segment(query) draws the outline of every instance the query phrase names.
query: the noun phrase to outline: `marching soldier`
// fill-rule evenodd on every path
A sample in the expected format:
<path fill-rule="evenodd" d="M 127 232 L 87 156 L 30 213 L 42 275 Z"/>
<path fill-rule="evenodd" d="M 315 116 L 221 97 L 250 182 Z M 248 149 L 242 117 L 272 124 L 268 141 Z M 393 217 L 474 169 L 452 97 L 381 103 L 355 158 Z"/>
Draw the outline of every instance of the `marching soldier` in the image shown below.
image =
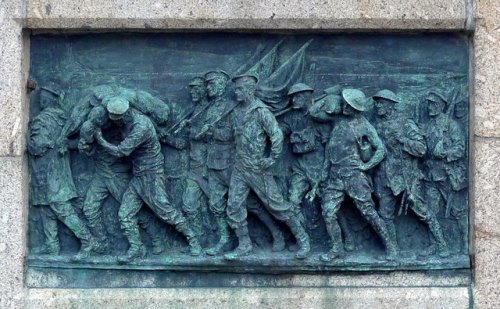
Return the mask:
<path fill-rule="evenodd" d="M 207 72 L 205 76 L 210 106 L 205 119 L 205 124 L 201 130 L 198 137 L 204 138 L 208 140 L 207 162 L 208 172 L 209 202 L 210 209 L 216 220 L 218 229 L 220 236 L 218 243 L 213 247 L 206 250 L 207 255 L 217 255 L 223 252 L 224 248 L 230 241 L 230 235 L 226 212 L 230 177 L 233 164 L 234 144 L 233 124 L 231 120 L 233 115 L 235 104 L 226 99 L 225 92 L 229 76 L 221 70 Z M 249 199 L 246 206 L 248 210 L 256 215 L 259 219 L 270 231 L 273 238 L 273 251 L 280 251 L 284 249 L 285 244 L 283 235 L 272 218 L 255 199 Z"/>
<path fill-rule="evenodd" d="M 432 209 L 437 212 L 444 204 L 445 218 L 451 215 L 456 218 L 460 218 L 458 221 L 461 232 L 462 252 L 467 248 L 467 211 L 466 202 L 463 198 L 462 192 L 467 189 L 467 171 L 465 159 L 466 155 L 466 146 L 465 135 L 457 121 L 453 117 L 453 107 L 449 106 L 449 114 L 445 113 L 448 102 L 443 95 L 435 91 L 431 91 L 426 98 L 428 105 L 428 113 L 430 120 L 425 124 L 426 132 L 426 139 L 428 150 L 426 161 L 427 199 L 431 204 Z"/>
<path fill-rule="evenodd" d="M 322 206 L 323 214 L 332 243 L 332 247 L 328 253 L 321 255 L 320 259 L 327 262 L 342 256 L 341 243 L 341 233 L 337 218 L 337 213 L 346 195 L 352 198 L 355 205 L 361 213 L 383 240 L 387 250 L 387 260 L 394 260 L 397 255 L 397 248 L 394 242 L 390 237 L 384 222 L 377 213 L 371 195 L 372 187 L 366 172 L 381 162 L 385 154 L 384 147 L 374 127 L 360 114 L 368 108 L 369 102 L 362 91 L 355 89 L 343 89 L 342 94 L 342 115 L 338 117 L 326 146 L 325 157 L 322 179 L 326 184 L 324 189 Z M 374 149 L 373 154 L 370 149 Z"/>
<path fill-rule="evenodd" d="M 32 205 L 40 207 L 44 234 L 45 234 L 45 245 L 42 252 L 52 255 L 57 255 L 61 251 L 58 236 L 57 220 L 63 222 L 75 235 L 81 241 L 81 248 L 75 259 L 86 256 L 98 249 L 98 245 L 85 224 L 80 218 L 70 202 L 78 196 L 73 180 L 70 165 L 69 153 L 60 154 L 55 144 L 67 119 L 66 114 L 59 105 L 63 96 L 62 92 L 53 87 L 41 87 L 40 100 L 41 111 L 31 122 L 29 127 L 28 150 L 30 154 L 32 172 L 31 185 L 31 193 Z"/>
<path fill-rule="evenodd" d="M 281 153 L 283 145 L 283 135 L 272 113 L 262 101 L 255 97 L 255 91 L 258 78 L 252 75 L 241 75 L 234 78 L 236 99 L 240 104 L 233 117 L 235 134 L 236 156 L 230 181 L 227 213 L 230 225 L 234 230 L 238 238 L 239 244 L 235 250 L 225 255 L 226 259 L 232 260 L 248 254 L 252 251 L 253 247 L 248 234 L 247 221 L 247 211 L 245 203 L 251 190 L 257 195 L 264 206 L 275 218 L 286 223 L 294 235 L 300 247 L 295 258 L 302 259 L 309 255 L 310 248 L 309 237 L 297 216 L 294 214 L 292 204 L 284 200 L 275 180 L 269 170 Z M 270 156 L 265 155 L 267 146 L 270 146 Z"/>
<path fill-rule="evenodd" d="M 126 256 L 119 258 L 119 262 L 129 262 L 134 259 L 145 255 L 145 249 L 140 236 L 137 215 L 144 202 L 156 213 L 161 220 L 172 225 L 187 238 L 192 256 L 201 255 L 201 247 L 197 237 L 181 212 L 177 211 L 170 201 L 165 190 L 164 181 L 164 159 L 154 124 L 149 118 L 129 108 L 129 102 L 121 97 L 114 97 L 109 99 L 107 106 L 109 117 L 117 126 L 121 127 L 123 139 L 118 145 L 114 145 L 105 140 L 100 130 L 96 134 L 97 142 L 112 155 L 118 158 L 123 157 L 128 157 L 132 160 L 133 176 L 123 197 L 119 212 L 119 220 L 130 245 Z"/>
<path fill-rule="evenodd" d="M 281 121 L 281 125 L 284 134 L 289 136 L 289 141 L 292 146 L 293 159 L 291 168 L 292 174 L 289 184 L 288 199 L 294 206 L 295 211 L 301 215 L 301 204 L 306 196 L 312 201 L 318 193 L 318 186 L 321 179 L 324 157 L 325 144 L 331 131 L 331 126 L 329 122 L 322 122 L 316 121 L 311 116 L 309 109 L 318 102 L 313 102 L 313 89 L 309 86 L 299 82 L 291 87 L 288 94 L 292 102 L 292 109 L 286 113 Z M 353 250 L 354 246 L 354 238 L 350 229 L 344 216 L 340 215 L 338 217 L 340 226 L 345 240 L 345 249 L 349 251 Z"/>
<path fill-rule="evenodd" d="M 386 155 L 384 159 L 375 169 L 375 175 L 374 180 L 375 192 L 380 202 L 379 213 L 385 222 L 391 239 L 397 244 L 395 227 L 393 222 L 399 201 L 403 207 L 407 204 L 415 213 L 428 227 L 433 237 L 432 243 L 437 243 L 440 257 L 447 257 L 449 253 L 440 225 L 435 214 L 425 203 L 423 187 L 423 174 L 418 165 L 418 160 L 424 156 L 427 151 L 424 137 L 419 128 L 414 121 L 405 117 L 399 117 L 394 114 L 395 105 L 400 103 L 400 99 L 390 90 L 382 90 L 373 96 L 377 114 L 381 118 L 377 126 L 377 132 L 383 141 L 386 148 Z M 400 209 L 400 213 L 407 212 Z"/>

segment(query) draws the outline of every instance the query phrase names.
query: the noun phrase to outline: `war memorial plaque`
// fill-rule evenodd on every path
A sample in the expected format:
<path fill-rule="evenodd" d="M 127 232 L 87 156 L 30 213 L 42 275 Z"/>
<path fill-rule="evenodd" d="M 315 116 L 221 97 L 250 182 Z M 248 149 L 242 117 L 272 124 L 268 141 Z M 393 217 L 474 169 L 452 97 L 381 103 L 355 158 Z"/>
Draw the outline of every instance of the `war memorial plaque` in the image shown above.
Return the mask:
<path fill-rule="evenodd" d="M 112 269 L 142 271 L 166 270 L 259 273 L 325 272 L 341 270 L 454 269 L 469 268 L 468 242 L 469 150 L 468 39 L 460 34 L 300 34 L 182 33 L 176 34 L 110 33 L 106 34 L 34 35 L 31 39 L 31 69 L 30 123 L 27 137 L 30 172 L 29 245 L 28 267 L 40 269 L 77 269 L 92 272 Z"/>

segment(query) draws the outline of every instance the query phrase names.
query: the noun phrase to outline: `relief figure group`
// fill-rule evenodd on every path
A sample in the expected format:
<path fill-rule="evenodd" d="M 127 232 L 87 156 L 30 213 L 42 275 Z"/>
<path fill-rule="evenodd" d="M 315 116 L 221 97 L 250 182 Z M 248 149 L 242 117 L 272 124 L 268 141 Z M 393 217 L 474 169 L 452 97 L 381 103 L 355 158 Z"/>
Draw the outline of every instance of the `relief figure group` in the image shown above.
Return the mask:
<path fill-rule="evenodd" d="M 80 251 L 70 259 L 75 263 L 108 253 L 113 244 L 108 238 L 103 213 L 106 198 L 111 198 L 120 204 L 117 215 L 118 224 L 128 243 L 128 251 L 116 257 L 118 263 L 136 262 L 147 256 L 148 250 L 141 237 L 142 232 L 151 238 L 152 253 L 169 255 L 164 246 L 161 231 L 165 225 L 173 227 L 187 242 L 190 256 L 222 257 L 227 261 L 238 260 L 256 253 L 248 221 L 248 211 L 266 228 L 272 239 L 271 252 L 287 252 L 287 229 L 296 245 L 292 257 L 298 260 L 313 258 L 325 263 L 344 259 L 348 253 L 359 248 L 351 225 L 340 209 L 351 204 L 385 247 L 383 260 L 396 261 L 401 257 L 396 218 L 411 213 L 423 224 L 429 236 L 428 248 L 417 255 L 447 258 L 454 253 L 447 242 L 438 213 L 442 208 L 446 218 L 456 219 L 460 236 L 459 253 L 467 253 L 467 147 L 461 102 L 447 97 L 438 90 L 431 90 L 421 102 L 428 114 L 425 122 L 397 113 L 405 99 L 390 90 L 383 89 L 370 96 L 358 89 L 336 85 L 324 90 L 321 96 L 315 97 L 317 90 L 303 82 L 297 82 L 286 89 L 287 107 L 277 112 L 257 95 L 259 76 L 249 73 L 232 76 L 222 70 L 216 69 L 190 79 L 188 86 L 191 99 L 179 119 L 173 119 L 173 106 L 144 91 L 111 84 L 93 87 L 69 112 L 64 109 L 65 92 L 53 83 L 39 87 L 40 112 L 33 117 L 29 125 L 28 148 L 31 170 L 31 205 L 40 209 L 44 243 L 38 253 L 58 256 L 61 250 L 57 221 L 61 222 L 81 241 Z M 169 151 L 187 151 L 188 161 L 180 208 L 173 203 L 165 180 L 165 159 L 161 145 L 169 145 Z M 84 196 L 81 215 L 72 203 L 78 195 L 72 174 L 70 152 L 76 152 L 91 159 L 94 166 L 92 178 Z M 326 238 L 318 240 L 310 236 L 305 207 L 317 201 L 326 230 Z M 207 231 L 200 217 L 204 202 L 214 222 L 213 230 Z M 314 242 L 327 243 L 329 248 L 313 257 Z M 280 180 L 272 170 L 278 165 L 285 166 L 287 176 Z M 215 231 L 217 241 L 208 244 L 202 241 L 202 235 Z M 366 114 L 372 108 L 375 114 L 370 117 Z"/>

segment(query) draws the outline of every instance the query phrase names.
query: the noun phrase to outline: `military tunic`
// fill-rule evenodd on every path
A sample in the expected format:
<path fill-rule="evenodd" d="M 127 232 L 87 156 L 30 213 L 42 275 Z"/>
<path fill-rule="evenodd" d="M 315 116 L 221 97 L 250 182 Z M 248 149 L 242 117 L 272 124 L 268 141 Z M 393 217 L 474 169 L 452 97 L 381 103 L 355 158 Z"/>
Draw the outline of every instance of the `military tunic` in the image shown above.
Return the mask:
<path fill-rule="evenodd" d="M 279 220 L 285 221 L 291 216 L 292 205 L 285 201 L 272 174 L 263 166 L 263 161 L 266 157 L 267 139 L 271 141 L 270 153 L 269 157 L 275 160 L 280 156 L 283 145 L 283 134 L 270 110 L 260 100 L 256 99 L 249 106 L 236 109 L 233 120 L 234 124 L 236 151 L 235 163 L 230 182 L 227 212 L 230 224 L 234 229 L 246 224 L 247 212 L 245 205 L 250 190 L 254 191 L 269 212 Z"/>

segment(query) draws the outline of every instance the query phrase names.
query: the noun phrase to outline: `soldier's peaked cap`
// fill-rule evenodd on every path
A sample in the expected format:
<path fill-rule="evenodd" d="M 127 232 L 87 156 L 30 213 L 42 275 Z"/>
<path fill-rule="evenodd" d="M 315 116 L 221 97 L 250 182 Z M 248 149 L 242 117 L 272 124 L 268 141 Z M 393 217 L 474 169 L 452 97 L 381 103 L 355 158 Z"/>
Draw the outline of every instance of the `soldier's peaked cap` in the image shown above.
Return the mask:
<path fill-rule="evenodd" d="M 129 101 L 124 98 L 117 96 L 118 97 L 113 97 L 108 100 L 106 107 L 107 109 L 110 114 L 119 115 L 121 115 L 125 113 L 129 108 Z"/>
<path fill-rule="evenodd" d="M 294 94 L 307 91 L 312 92 L 314 91 L 314 89 L 306 84 L 304 83 L 297 83 L 293 85 L 292 85 L 289 90 L 288 93 L 289 96 Z"/>
<path fill-rule="evenodd" d="M 248 83 L 257 84 L 259 80 L 257 76 L 253 74 L 241 74 L 232 78 L 232 81 L 236 83 Z"/>
<path fill-rule="evenodd" d="M 205 79 L 201 77 L 196 77 L 194 78 L 190 81 L 189 86 L 203 86 L 205 83 Z"/>
<path fill-rule="evenodd" d="M 435 91 L 430 91 L 426 97 L 426 100 L 434 102 L 439 102 L 441 101 L 445 103 L 446 104 L 448 103 L 445 97 L 441 94 Z"/>
<path fill-rule="evenodd" d="M 344 99 L 350 106 L 359 111 L 365 111 L 369 108 L 370 104 L 370 98 L 367 98 L 364 93 L 360 90 L 356 89 L 344 89 L 342 92 L 342 96 Z"/>
<path fill-rule="evenodd" d="M 205 80 L 207 81 L 212 80 L 218 78 L 224 78 L 225 80 L 229 80 L 230 78 L 229 74 L 222 70 L 218 69 L 207 72 L 204 76 Z"/>
<path fill-rule="evenodd" d="M 395 103 L 399 103 L 400 102 L 400 98 L 393 92 L 390 90 L 385 89 L 378 91 L 374 96 L 373 94 L 373 99 L 385 99 Z"/>

